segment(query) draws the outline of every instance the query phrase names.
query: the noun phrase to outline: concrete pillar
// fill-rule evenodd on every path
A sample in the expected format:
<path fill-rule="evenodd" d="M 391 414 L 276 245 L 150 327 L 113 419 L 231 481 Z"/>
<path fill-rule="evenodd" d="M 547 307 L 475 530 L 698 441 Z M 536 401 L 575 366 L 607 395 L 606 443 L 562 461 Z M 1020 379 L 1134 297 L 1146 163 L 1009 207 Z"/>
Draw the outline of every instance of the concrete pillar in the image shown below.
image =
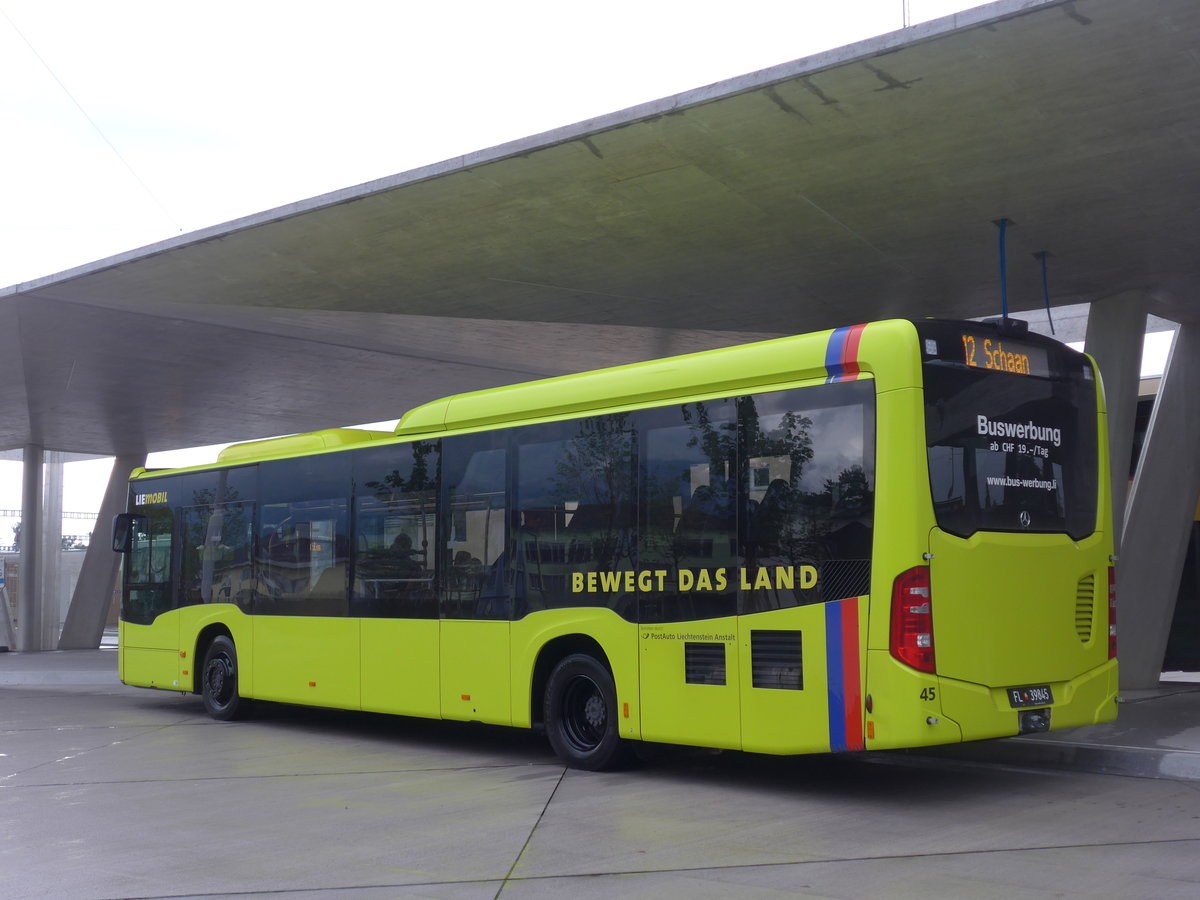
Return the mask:
<path fill-rule="evenodd" d="M 1158 685 L 1200 487 L 1200 338 L 1200 325 L 1182 325 L 1177 333 L 1160 386 L 1127 507 L 1118 572 L 1118 647 L 1122 689 L 1147 689 Z"/>
<path fill-rule="evenodd" d="M 62 525 L 64 470 L 63 453 L 55 451 L 45 451 L 44 456 L 42 499 L 41 562 L 42 572 L 40 649 L 52 649 L 57 645 L 60 626 L 63 614 L 63 574 Z"/>
<path fill-rule="evenodd" d="M 122 557 L 112 551 L 109 527 L 113 517 L 125 509 L 128 492 L 128 478 L 134 468 L 145 464 L 145 454 L 117 457 L 98 513 L 97 523 L 87 550 L 58 645 L 59 649 L 94 649 L 100 645 L 116 579 Z"/>
<path fill-rule="evenodd" d="M 43 464 L 44 449 L 36 445 L 26 445 L 23 449 L 22 509 L 21 528 L 20 571 L 20 589 L 18 603 L 17 648 L 20 652 L 46 649 L 41 642 L 42 628 L 42 575 L 41 556 Z"/>
<path fill-rule="evenodd" d="M 4 561 L 0 557 L 0 650 L 16 650 L 18 645 L 13 625 L 8 589 L 5 582 Z"/>
<path fill-rule="evenodd" d="M 1110 449 L 1110 473 L 1115 535 L 1114 540 L 1120 553 L 1120 537 L 1125 517 L 1127 488 L 1129 476 L 1147 312 L 1145 297 L 1139 294 L 1122 294 L 1093 302 L 1090 307 L 1084 349 L 1095 358 L 1101 372 L 1106 400 Z"/>

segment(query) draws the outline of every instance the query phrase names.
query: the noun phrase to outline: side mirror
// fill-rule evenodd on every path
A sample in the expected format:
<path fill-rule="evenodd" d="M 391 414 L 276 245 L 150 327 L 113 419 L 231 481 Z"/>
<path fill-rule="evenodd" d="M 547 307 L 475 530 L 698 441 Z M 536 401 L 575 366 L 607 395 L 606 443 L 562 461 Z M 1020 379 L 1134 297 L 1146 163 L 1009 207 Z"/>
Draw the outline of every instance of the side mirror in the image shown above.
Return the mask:
<path fill-rule="evenodd" d="M 132 549 L 134 535 L 136 531 L 136 522 L 139 517 L 134 514 L 125 512 L 114 516 L 112 524 L 112 548 L 114 552 L 127 553 Z"/>

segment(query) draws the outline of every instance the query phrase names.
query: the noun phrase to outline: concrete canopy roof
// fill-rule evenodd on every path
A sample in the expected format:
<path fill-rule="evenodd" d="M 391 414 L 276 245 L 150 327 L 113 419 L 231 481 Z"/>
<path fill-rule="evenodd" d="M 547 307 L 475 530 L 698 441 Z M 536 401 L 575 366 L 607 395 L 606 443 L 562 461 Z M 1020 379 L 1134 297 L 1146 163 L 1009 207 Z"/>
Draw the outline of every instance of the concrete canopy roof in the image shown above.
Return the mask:
<path fill-rule="evenodd" d="M 1009 304 L 1013 310 L 1041 305 L 1040 252 L 1048 252 L 1052 303 L 1067 304 L 1136 290 L 1149 297 L 1153 314 L 1196 322 L 1200 114 L 1200 6 L 1191 0 L 1003 0 L 968 12 L 565 128 L 205 230 L 0 292 L 0 448 L 33 443 L 55 449 L 116 454 L 210 443 L 395 417 L 413 405 L 452 392 L 893 315 L 970 317 L 999 312 L 996 219 L 1008 217 Z"/>

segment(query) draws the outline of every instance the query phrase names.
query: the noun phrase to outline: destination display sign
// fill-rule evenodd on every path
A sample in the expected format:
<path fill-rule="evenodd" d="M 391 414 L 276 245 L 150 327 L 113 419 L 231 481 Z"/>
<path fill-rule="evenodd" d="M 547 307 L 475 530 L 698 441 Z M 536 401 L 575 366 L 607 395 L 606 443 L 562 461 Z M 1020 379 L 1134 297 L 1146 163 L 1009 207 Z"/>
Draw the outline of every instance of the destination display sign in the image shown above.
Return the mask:
<path fill-rule="evenodd" d="M 962 362 L 967 366 L 1014 374 L 1046 377 L 1050 375 L 1049 359 L 1045 348 L 1028 343 L 996 336 L 962 331 L 959 336 L 962 350 Z"/>

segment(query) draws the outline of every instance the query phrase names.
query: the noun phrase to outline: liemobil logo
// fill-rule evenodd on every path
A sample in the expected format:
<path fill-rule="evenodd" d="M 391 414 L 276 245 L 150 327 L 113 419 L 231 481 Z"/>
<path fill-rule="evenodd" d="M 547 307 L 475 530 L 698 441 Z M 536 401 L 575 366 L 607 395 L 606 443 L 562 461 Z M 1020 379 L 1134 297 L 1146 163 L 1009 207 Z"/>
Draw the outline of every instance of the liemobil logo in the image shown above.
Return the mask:
<path fill-rule="evenodd" d="M 164 504 L 168 502 L 168 494 L 165 490 L 159 492 L 135 494 L 133 499 L 136 506 L 142 506 Z"/>

